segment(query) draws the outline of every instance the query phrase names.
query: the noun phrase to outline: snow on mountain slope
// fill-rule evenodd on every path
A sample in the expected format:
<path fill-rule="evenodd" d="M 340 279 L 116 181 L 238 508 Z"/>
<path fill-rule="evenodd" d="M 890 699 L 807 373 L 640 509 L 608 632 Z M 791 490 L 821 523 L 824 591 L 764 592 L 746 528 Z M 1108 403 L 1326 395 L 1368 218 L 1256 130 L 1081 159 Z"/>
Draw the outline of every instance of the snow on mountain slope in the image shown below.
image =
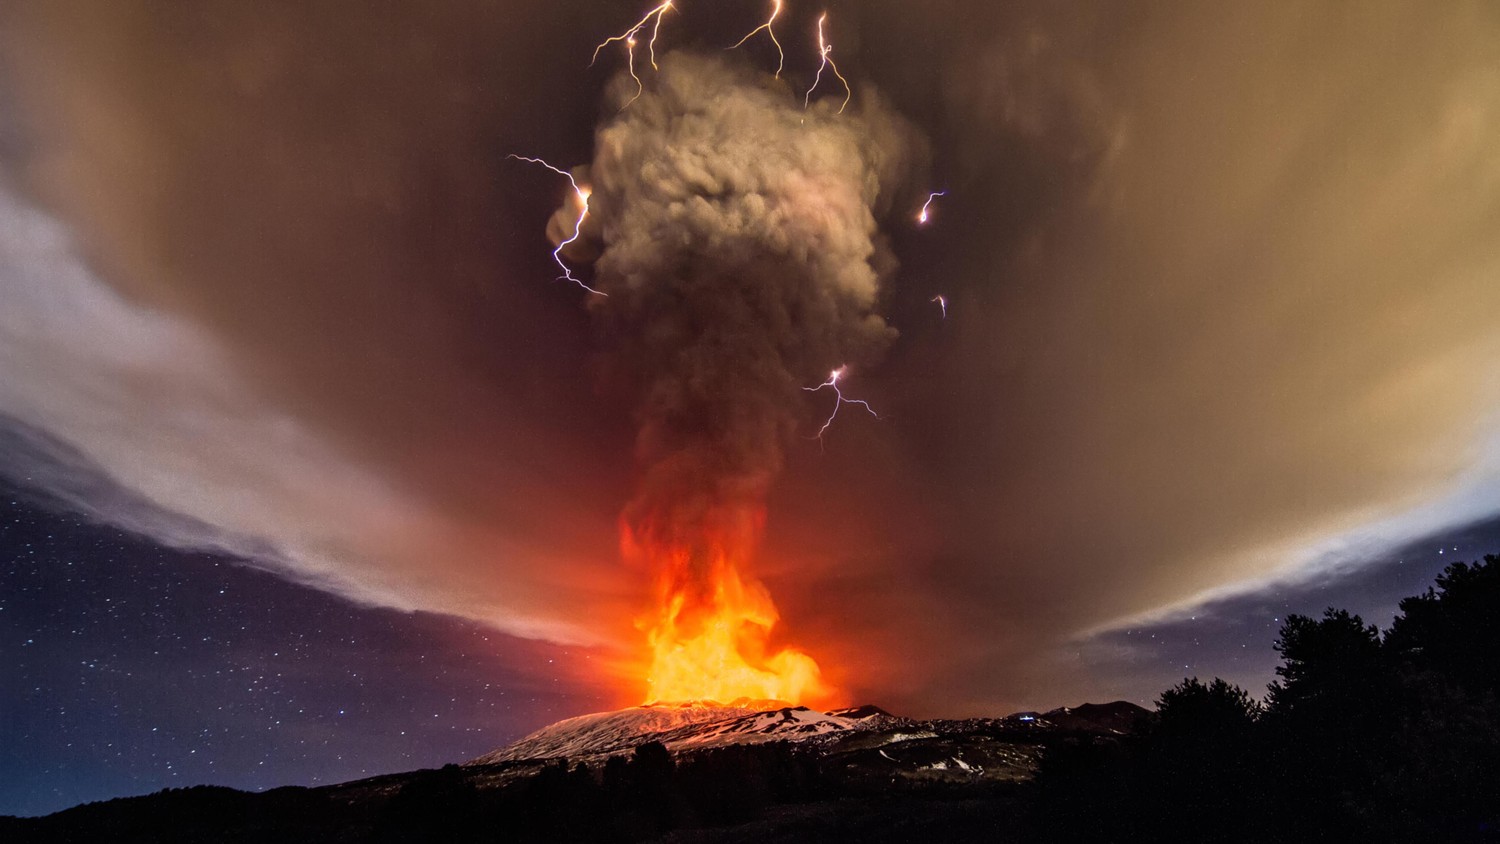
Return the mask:
<path fill-rule="evenodd" d="M 757 709 L 693 702 L 673 704 L 652 704 L 605 712 L 593 713 L 563 720 L 539 729 L 514 743 L 472 760 L 469 764 L 487 764 L 513 760 L 594 755 L 629 749 L 656 736 L 682 727 L 725 721 L 755 713 Z"/>
<path fill-rule="evenodd" d="M 862 725 L 858 720 L 837 716 L 803 707 L 786 707 L 778 710 L 755 713 L 724 722 L 719 722 L 689 730 L 675 731 L 665 742 L 669 749 L 692 748 L 783 740 L 800 740 L 817 736 L 860 729 Z"/>
<path fill-rule="evenodd" d="M 691 749 L 782 740 L 802 740 L 830 734 L 868 728 L 860 719 L 837 716 L 802 707 L 792 707 L 773 701 L 736 701 L 729 706 L 708 702 L 654 704 L 569 718 L 543 728 L 510 745 L 469 761 L 470 766 L 526 759 L 599 757 L 625 752 L 649 741 L 660 741 L 670 749 Z"/>
<path fill-rule="evenodd" d="M 1150 713 L 1131 703 L 1089 704 L 1040 712 L 1021 712 L 1001 718 L 938 719 L 919 721 L 892 715 L 877 707 L 865 706 L 824 712 L 781 702 L 738 700 L 727 706 L 712 702 L 656 704 L 571 718 L 543 728 L 513 744 L 471 761 L 470 765 L 496 764 L 478 775 L 502 778 L 529 775 L 553 758 L 594 767 L 609 757 L 624 754 L 655 740 L 681 758 L 724 746 L 783 741 L 800 742 L 818 757 L 826 774 L 844 782 L 883 788 L 896 781 L 919 785 L 1021 782 L 1032 778 L 1049 742 L 1077 739 L 1080 734 L 1114 738 L 1132 731 Z"/>

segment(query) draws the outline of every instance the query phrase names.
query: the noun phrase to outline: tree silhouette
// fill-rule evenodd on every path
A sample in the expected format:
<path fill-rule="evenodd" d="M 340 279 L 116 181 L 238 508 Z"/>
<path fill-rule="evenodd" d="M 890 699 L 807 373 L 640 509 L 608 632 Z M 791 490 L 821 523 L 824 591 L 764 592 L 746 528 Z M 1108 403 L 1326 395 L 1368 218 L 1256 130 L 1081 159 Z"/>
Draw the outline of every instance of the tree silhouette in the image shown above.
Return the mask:
<path fill-rule="evenodd" d="M 1454 563 L 1436 578 L 1437 589 L 1429 588 L 1426 594 L 1403 599 L 1386 643 L 1400 661 L 1411 670 L 1439 674 L 1442 682 L 1456 684 L 1467 694 L 1481 696 L 1500 696 L 1500 557 L 1488 555 L 1481 564 Z"/>
<path fill-rule="evenodd" d="M 1158 717 L 1156 733 L 1167 738 L 1181 736 L 1197 741 L 1240 741 L 1247 738 L 1263 711 L 1263 707 L 1244 690 L 1219 678 L 1206 685 L 1193 677 L 1162 693 L 1157 703 Z"/>
<path fill-rule="evenodd" d="M 1281 790 L 1277 803 L 1282 818 L 1292 829 L 1334 840 L 1378 840 L 1381 823 L 1372 810 L 1378 806 L 1376 782 L 1387 776 L 1392 763 L 1390 739 L 1398 722 L 1399 687 L 1384 650 L 1377 628 L 1344 610 L 1327 609 L 1320 620 L 1294 614 L 1285 621 L 1274 647 L 1284 658 L 1276 672 L 1282 679 L 1270 686 L 1265 720 L 1272 753 L 1270 764 Z"/>
<path fill-rule="evenodd" d="M 1263 707 L 1242 690 L 1216 678 L 1207 684 L 1193 677 L 1161 693 L 1154 722 L 1136 736 L 1115 743 L 1095 741 L 1050 749 L 1037 778 L 1036 809 L 1038 840 L 1111 841 L 1403 841 L 1500 842 L 1500 558 L 1489 556 L 1483 563 L 1450 565 L 1426 594 L 1402 600 L 1391 630 L 1385 636 L 1357 615 L 1331 607 L 1318 618 L 1289 615 L 1274 646 L 1283 659 Z"/>
<path fill-rule="evenodd" d="M 1500 838 L 1500 675 L 1500 558 L 1490 554 L 1479 564 L 1456 563 L 1447 567 L 1425 594 L 1405 599 L 1385 641 L 1402 679 L 1405 694 L 1401 725 L 1392 743 L 1404 765 L 1403 776 L 1382 780 L 1388 805 L 1400 813 L 1395 821 L 1411 829 L 1440 830 L 1456 840 L 1488 827 Z"/>
<path fill-rule="evenodd" d="M 1285 662 L 1275 672 L 1283 679 L 1270 687 L 1269 708 L 1273 715 L 1284 718 L 1295 716 L 1306 723 L 1345 720 L 1351 708 L 1362 709 L 1365 702 L 1386 689 L 1387 672 L 1378 629 L 1373 625 L 1365 626 L 1361 617 L 1329 607 L 1320 621 L 1299 614 L 1288 617 L 1274 646 Z"/>

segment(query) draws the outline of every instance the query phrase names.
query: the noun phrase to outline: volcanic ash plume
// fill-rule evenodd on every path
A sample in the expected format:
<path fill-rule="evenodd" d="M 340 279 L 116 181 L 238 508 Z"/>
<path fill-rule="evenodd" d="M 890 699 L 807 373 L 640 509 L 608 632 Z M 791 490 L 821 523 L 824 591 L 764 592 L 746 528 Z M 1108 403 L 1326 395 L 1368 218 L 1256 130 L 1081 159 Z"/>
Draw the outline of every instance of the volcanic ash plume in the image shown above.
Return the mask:
<path fill-rule="evenodd" d="M 838 116 L 825 103 L 805 110 L 784 84 L 717 59 L 675 53 L 664 58 L 639 97 L 633 79 L 616 80 L 608 110 L 615 115 L 597 132 L 595 161 L 576 175 L 591 191 L 582 237 L 567 253 L 572 260 L 596 256 L 593 307 L 607 341 L 609 372 L 635 392 L 638 422 L 639 491 L 621 514 L 622 547 L 628 560 L 646 565 L 655 578 L 656 606 L 643 621 L 651 648 L 648 700 L 767 698 L 795 701 L 828 694 L 814 659 L 794 649 L 773 650 L 767 643 L 778 614 L 766 590 L 748 571 L 763 526 L 765 497 L 783 462 L 783 444 L 806 414 L 805 384 L 819 382 L 841 364 L 872 359 L 896 334 L 874 311 L 881 276 L 894 265 L 877 232 L 878 221 L 921 143 L 908 125 L 872 96 Z M 557 243 L 572 233 L 579 210 L 575 205 L 558 210 L 551 229 Z"/>

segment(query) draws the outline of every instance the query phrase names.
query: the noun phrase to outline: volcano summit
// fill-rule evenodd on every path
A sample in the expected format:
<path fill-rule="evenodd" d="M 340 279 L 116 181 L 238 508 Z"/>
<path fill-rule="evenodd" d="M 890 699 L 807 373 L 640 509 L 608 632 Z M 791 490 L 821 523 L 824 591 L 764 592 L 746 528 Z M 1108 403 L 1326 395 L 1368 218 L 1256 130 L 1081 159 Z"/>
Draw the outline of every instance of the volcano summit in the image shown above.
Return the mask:
<path fill-rule="evenodd" d="M 531 759 L 564 758 L 574 761 L 594 760 L 629 752 L 646 742 L 658 741 L 671 751 L 779 741 L 798 741 L 867 729 L 881 723 L 879 719 L 896 720 L 874 707 L 823 712 L 782 702 L 739 699 L 728 704 L 706 701 L 654 704 L 569 718 L 536 731 L 516 742 L 470 761 L 471 766 Z"/>

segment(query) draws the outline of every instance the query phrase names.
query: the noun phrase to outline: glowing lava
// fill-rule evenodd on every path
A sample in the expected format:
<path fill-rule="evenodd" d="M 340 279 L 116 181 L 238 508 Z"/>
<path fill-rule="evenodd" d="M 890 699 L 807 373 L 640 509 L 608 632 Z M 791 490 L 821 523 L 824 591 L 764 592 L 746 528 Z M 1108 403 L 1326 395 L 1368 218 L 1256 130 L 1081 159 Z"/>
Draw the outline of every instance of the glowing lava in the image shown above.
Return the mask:
<path fill-rule="evenodd" d="M 656 609 L 639 623 L 647 632 L 650 661 L 646 701 L 716 701 L 726 703 L 743 698 L 799 703 L 826 700 L 832 691 L 823 681 L 816 660 L 795 648 L 771 649 L 770 636 L 780 617 L 765 587 L 744 572 L 763 523 L 763 512 L 741 512 L 719 520 L 736 526 L 724 530 L 704 529 L 691 541 L 651 539 L 651 530 L 635 531 L 622 525 L 622 544 L 627 558 L 638 558 L 657 572 Z"/>

